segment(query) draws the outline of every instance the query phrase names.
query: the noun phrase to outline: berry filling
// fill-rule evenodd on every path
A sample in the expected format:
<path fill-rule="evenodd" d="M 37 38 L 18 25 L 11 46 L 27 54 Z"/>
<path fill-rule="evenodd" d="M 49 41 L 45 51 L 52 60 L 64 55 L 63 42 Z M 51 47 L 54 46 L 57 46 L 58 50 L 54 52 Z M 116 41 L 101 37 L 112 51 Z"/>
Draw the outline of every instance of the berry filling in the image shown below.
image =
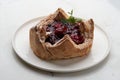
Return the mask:
<path fill-rule="evenodd" d="M 80 44 L 84 42 L 84 37 L 82 36 L 79 27 L 80 29 L 80 22 L 74 24 L 70 23 L 63 23 L 60 21 L 54 21 L 54 22 L 48 25 L 46 29 L 47 32 L 51 32 L 46 39 L 46 42 L 51 42 L 49 43 L 54 44 L 62 38 L 64 37 L 64 35 L 68 34 L 71 38 L 76 44 Z"/>

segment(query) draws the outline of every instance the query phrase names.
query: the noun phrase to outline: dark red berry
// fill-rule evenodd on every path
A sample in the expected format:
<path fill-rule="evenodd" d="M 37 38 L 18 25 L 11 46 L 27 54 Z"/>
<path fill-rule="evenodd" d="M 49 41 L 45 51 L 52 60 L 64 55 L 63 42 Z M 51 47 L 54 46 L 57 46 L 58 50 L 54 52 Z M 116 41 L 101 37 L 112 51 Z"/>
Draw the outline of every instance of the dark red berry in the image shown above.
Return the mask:
<path fill-rule="evenodd" d="M 62 25 L 63 24 L 59 22 L 55 24 L 54 27 L 56 28 L 60 28 Z"/>
<path fill-rule="evenodd" d="M 73 41 L 77 44 L 80 44 L 84 42 L 84 37 L 76 33 L 77 34 L 71 34 L 70 36 Z"/>
<path fill-rule="evenodd" d="M 55 34 L 64 34 L 66 32 L 67 28 L 63 26 L 64 27 L 59 27 L 55 29 Z"/>
<path fill-rule="evenodd" d="M 81 23 L 72 24 L 70 23 L 63 23 L 59 21 L 54 21 L 52 24 L 48 25 L 47 29 L 46 27 L 46 31 L 51 32 L 52 32 L 48 37 L 46 40 L 46 42 L 50 42 L 52 44 L 56 43 L 57 41 L 64 37 L 65 34 L 69 34 L 71 38 L 76 44 L 80 44 L 84 42 L 84 37 L 82 36 L 81 35 L 79 30 Z"/>

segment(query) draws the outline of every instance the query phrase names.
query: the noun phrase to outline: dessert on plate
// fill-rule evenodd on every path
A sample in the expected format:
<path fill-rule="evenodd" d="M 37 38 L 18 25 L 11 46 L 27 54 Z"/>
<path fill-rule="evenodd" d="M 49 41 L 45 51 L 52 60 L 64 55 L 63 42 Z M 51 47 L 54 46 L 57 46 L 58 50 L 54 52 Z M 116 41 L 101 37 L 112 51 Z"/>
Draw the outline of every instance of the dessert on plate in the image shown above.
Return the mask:
<path fill-rule="evenodd" d="M 44 17 L 43 18 L 39 23 L 30 29 L 30 44 L 31 48 L 36 56 L 37 56 L 42 59 L 46 60 L 50 60 L 67 59 L 77 57 L 81 57 L 86 55 L 89 54 L 90 51 L 92 46 L 94 34 L 94 23 L 92 19 L 86 20 L 79 18 L 74 17 L 72 16 L 73 12 L 73 9 L 70 13 L 69 11 L 70 16 L 66 13 L 60 8 L 58 8 L 55 12 L 55 13 L 49 15 Z"/>

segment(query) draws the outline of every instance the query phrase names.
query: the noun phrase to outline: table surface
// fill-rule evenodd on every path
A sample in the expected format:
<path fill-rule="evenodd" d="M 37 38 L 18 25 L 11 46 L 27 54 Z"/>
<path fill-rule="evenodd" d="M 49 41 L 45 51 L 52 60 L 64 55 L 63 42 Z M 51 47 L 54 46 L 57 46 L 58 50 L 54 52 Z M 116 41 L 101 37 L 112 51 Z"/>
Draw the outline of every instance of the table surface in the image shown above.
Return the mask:
<path fill-rule="evenodd" d="M 120 63 L 119 65 L 120 57 L 120 19 L 120 0 L 71 0 L 0 0 L 0 80 L 120 80 Z M 28 65 L 17 56 L 14 51 L 12 47 L 11 41 L 13 36 L 15 32 L 20 26 L 20 25 L 29 20 L 37 17 L 47 15 L 55 11 L 58 7 L 60 7 L 67 11 L 73 9 L 74 11 L 74 15 L 77 16 L 81 16 L 81 17 L 86 19 L 93 18 L 96 24 L 97 24 L 103 28 L 110 37 L 111 42 L 112 44 L 110 52 L 106 59 L 99 64 L 89 69 L 77 72 L 69 73 L 54 73 L 41 70 L 35 68 Z"/>

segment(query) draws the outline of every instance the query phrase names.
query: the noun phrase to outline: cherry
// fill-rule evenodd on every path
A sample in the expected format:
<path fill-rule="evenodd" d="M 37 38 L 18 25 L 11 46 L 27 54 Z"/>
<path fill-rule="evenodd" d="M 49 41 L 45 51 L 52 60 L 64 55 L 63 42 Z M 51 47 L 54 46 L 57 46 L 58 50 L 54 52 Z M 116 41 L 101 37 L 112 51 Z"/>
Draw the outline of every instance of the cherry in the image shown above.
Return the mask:
<path fill-rule="evenodd" d="M 73 41 L 77 44 L 80 44 L 84 42 L 84 37 L 76 33 L 75 34 L 71 34 L 70 36 Z"/>
<path fill-rule="evenodd" d="M 59 22 L 55 24 L 54 27 L 57 28 L 61 27 L 62 25 L 63 24 Z"/>
<path fill-rule="evenodd" d="M 50 23 L 46 29 L 46 31 L 51 32 L 52 32 L 48 37 L 46 40 L 46 42 L 50 42 L 52 44 L 56 43 L 57 41 L 64 37 L 65 34 L 69 34 L 69 35 L 73 41 L 77 44 L 80 44 L 84 42 L 84 37 L 81 35 L 79 30 L 81 23 L 72 24 L 70 23 L 63 23 L 59 21 L 54 21 L 51 25 Z"/>
<path fill-rule="evenodd" d="M 64 27 L 59 27 L 55 29 L 55 34 L 64 34 L 66 32 L 67 28 L 63 26 Z"/>

